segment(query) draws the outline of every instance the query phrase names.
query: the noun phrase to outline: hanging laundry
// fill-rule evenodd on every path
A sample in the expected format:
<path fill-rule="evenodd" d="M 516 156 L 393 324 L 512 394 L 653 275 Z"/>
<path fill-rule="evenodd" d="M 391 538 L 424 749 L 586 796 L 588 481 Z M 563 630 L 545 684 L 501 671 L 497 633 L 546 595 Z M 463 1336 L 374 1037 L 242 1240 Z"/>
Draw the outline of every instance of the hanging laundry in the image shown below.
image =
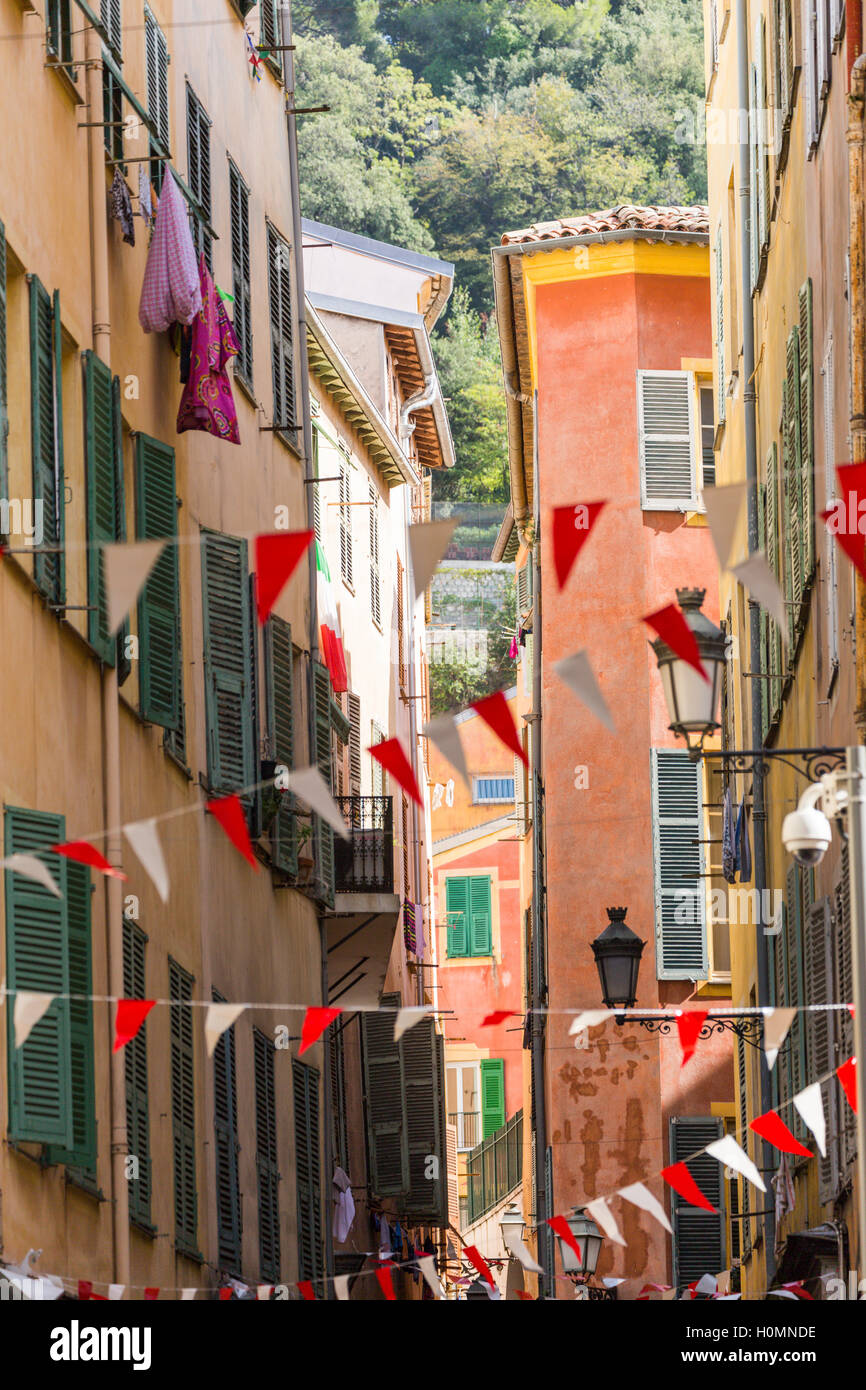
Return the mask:
<path fill-rule="evenodd" d="M 120 222 L 123 233 L 123 240 L 131 245 L 135 245 L 135 236 L 132 203 L 128 186 L 119 166 L 115 166 L 115 172 L 109 196 L 111 213 L 112 217 Z"/>
<path fill-rule="evenodd" d="M 415 950 L 416 958 L 423 959 L 426 951 L 426 947 L 427 943 L 423 919 L 423 904 L 415 904 L 416 920 L 416 948 Z"/>
<path fill-rule="evenodd" d="M 177 432 L 200 430 L 234 444 L 240 444 L 237 417 L 230 382 L 226 369 L 228 361 L 240 351 L 238 342 L 222 301 L 218 298 L 213 281 L 202 252 L 199 267 L 202 307 L 192 324 L 191 355 L 189 377 L 182 395 L 177 420 Z"/>
<path fill-rule="evenodd" d="M 322 544 L 317 539 L 316 544 L 317 595 L 320 647 L 321 653 L 330 675 L 334 692 L 338 694 L 348 690 L 348 676 L 336 604 L 334 599 L 329 568 Z"/>
<path fill-rule="evenodd" d="M 750 881 L 752 872 L 752 862 L 748 822 L 749 812 L 745 792 L 737 813 L 735 836 L 735 851 L 740 883 Z"/>
<path fill-rule="evenodd" d="M 345 1242 L 353 1224 L 355 1213 L 355 1206 L 349 1177 L 341 1167 L 337 1166 L 334 1171 L 333 1180 L 333 1187 L 334 1209 L 332 1230 L 334 1239 L 340 1244 Z"/>
<path fill-rule="evenodd" d="M 733 808 L 730 787 L 725 790 L 723 801 L 722 858 L 722 871 L 725 881 L 732 885 L 735 881 L 736 857 L 736 848 L 734 836 Z"/>
<path fill-rule="evenodd" d="M 775 1218 L 777 1229 L 786 1214 L 794 1209 L 795 1203 L 795 1195 L 787 1156 L 783 1154 L 776 1174 L 770 1179 L 775 1195 Z"/>
<path fill-rule="evenodd" d="M 415 907 L 413 903 L 405 901 L 403 905 L 403 920 L 404 944 L 407 954 L 416 954 L 416 932 Z"/>
<path fill-rule="evenodd" d="M 192 344 L 192 326 L 176 324 L 179 348 L 180 366 L 180 380 L 185 386 L 189 380 L 191 366 Z"/>
<path fill-rule="evenodd" d="M 508 657 L 513 660 L 517 658 L 518 654 L 518 645 L 517 636 L 512 637 L 508 652 Z"/>
<path fill-rule="evenodd" d="M 154 218 L 154 212 L 152 202 L 150 180 L 145 161 L 138 164 L 139 204 L 140 214 L 149 232 Z"/>
<path fill-rule="evenodd" d="M 166 332 L 174 322 L 189 324 L 202 307 L 201 286 L 186 204 L 170 169 L 167 165 L 144 277 L 139 308 L 139 321 L 145 332 Z"/>
<path fill-rule="evenodd" d="M 380 1221 L 380 1231 L 379 1254 L 380 1260 L 385 1259 L 390 1260 L 392 1253 L 392 1241 L 390 1229 L 388 1221 L 383 1215 Z"/>

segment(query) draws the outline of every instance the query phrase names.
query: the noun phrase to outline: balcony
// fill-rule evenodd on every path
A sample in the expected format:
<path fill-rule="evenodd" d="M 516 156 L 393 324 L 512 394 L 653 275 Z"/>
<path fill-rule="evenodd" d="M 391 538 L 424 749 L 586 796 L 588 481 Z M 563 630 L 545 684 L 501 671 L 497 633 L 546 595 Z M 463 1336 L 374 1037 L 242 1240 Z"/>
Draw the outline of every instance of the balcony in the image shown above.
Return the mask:
<path fill-rule="evenodd" d="M 520 1184 L 522 1175 L 522 1157 L 523 1113 L 520 1109 L 505 1125 L 478 1144 L 468 1156 L 468 1218 L 471 1225 Z"/>
<path fill-rule="evenodd" d="M 351 797 L 335 798 L 349 829 L 351 838 L 347 841 L 335 835 L 334 845 L 335 867 L 335 892 L 340 893 L 364 894 L 371 893 L 392 893 L 394 885 L 393 844 L 393 813 L 391 797 Z"/>
<path fill-rule="evenodd" d="M 466 1150 L 474 1148 L 480 1141 L 482 1136 L 481 1116 L 480 1112 L 457 1112 L 448 1114 L 447 1120 L 449 1125 L 453 1125 L 457 1131 L 457 1150 Z"/>

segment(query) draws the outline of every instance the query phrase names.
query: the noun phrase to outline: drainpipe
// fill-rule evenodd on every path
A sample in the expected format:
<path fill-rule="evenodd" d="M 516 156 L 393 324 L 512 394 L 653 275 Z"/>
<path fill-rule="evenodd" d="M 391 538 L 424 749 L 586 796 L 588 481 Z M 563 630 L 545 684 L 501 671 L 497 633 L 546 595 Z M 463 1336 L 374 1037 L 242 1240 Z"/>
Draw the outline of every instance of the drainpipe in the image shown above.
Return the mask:
<path fill-rule="evenodd" d="M 748 549 L 750 554 L 758 550 L 758 491 L 754 327 L 750 273 L 750 167 L 748 142 L 738 139 L 739 163 L 741 299 L 742 306 L 745 458 L 746 467 Z M 763 775 L 753 777 L 754 883 L 759 902 L 763 902 L 767 882 L 765 789 Z M 749 111 L 749 62 L 746 0 L 736 0 L 738 103 L 740 111 Z M 762 913 L 758 913 L 755 931 L 758 1007 L 769 1005 L 769 971 Z M 765 1256 L 767 1288 L 775 1271 L 775 1211 L 769 1210 L 761 1217 Z M 750 670 L 761 670 L 760 632 L 761 614 L 760 605 L 749 595 L 750 638 Z M 758 1062 L 762 1114 L 772 1107 L 770 1076 L 764 1050 L 760 1048 Z M 763 745 L 761 702 L 751 693 L 751 746 L 757 749 Z M 776 1165 L 772 1148 L 766 1141 L 761 1141 L 761 1169 L 772 1172 Z"/>
<path fill-rule="evenodd" d="M 409 543 L 409 514 L 407 510 L 404 517 L 405 554 L 407 559 L 406 580 L 409 601 L 407 605 L 408 617 L 408 654 L 410 753 L 411 766 L 419 788 L 423 785 L 419 773 L 417 703 L 419 695 L 416 678 L 415 617 L 416 606 L 414 578 L 411 550 Z M 422 890 L 421 859 L 420 847 L 421 839 L 420 820 L 424 811 L 412 800 L 413 859 L 418 907 L 424 912 L 426 879 Z M 416 1003 L 423 1004 L 424 979 L 422 970 L 418 968 L 416 983 Z M 412 401 L 405 403 L 401 412 L 401 424 L 403 414 Z M 416 410 L 422 404 L 427 405 L 431 401 L 425 400 L 415 405 Z M 429 903 L 427 903 L 428 921 L 429 927 Z"/>
<path fill-rule="evenodd" d="M 851 457 L 856 463 L 866 460 L 866 302 L 864 295 L 866 268 L 864 261 L 864 103 L 866 99 L 866 55 L 860 55 L 851 67 L 847 131 L 849 174 L 849 335 L 851 398 L 849 424 Z M 855 670 L 856 686 L 855 721 L 861 741 L 866 733 L 866 585 L 858 574 L 855 579 Z"/>
<path fill-rule="evenodd" d="M 495 302 L 502 363 L 502 375 L 505 392 L 509 443 L 508 456 L 510 486 L 514 521 L 518 534 L 522 538 L 529 516 L 525 477 L 526 461 L 523 454 L 523 407 L 528 398 L 519 391 L 519 369 L 513 333 L 507 330 L 507 319 L 513 320 L 513 298 L 508 257 L 500 252 L 500 248 L 493 248 L 492 260 Z"/>
<path fill-rule="evenodd" d="M 437 387 L 435 375 L 425 377 L 425 387 L 405 401 L 400 410 L 399 432 L 401 441 L 408 441 L 417 426 L 409 421 L 410 415 L 432 404 L 436 398 Z"/>
<path fill-rule="evenodd" d="M 128 1148 L 125 1063 L 123 1051 L 113 1052 L 113 1013 L 109 1010 L 109 1095 L 111 1142 L 111 1179 L 114 1282 L 128 1286 L 130 1279 L 129 1193 L 126 1163 Z M 88 132 L 91 256 L 92 338 L 94 352 L 110 367 L 110 292 L 108 250 L 108 228 L 103 127 L 92 125 Z M 105 825 L 110 828 L 105 841 L 105 857 L 116 869 L 122 866 L 119 714 L 117 668 L 105 665 L 101 677 L 103 787 Z M 109 995 L 118 998 L 123 997 L 123 901 L 121 880 L 107 875 L 104 879 L 106 951 Z M 85 33 L 86 89 L 91 121 L 102 120 L 103 110 L 101 39 L 90 25 Z"/>

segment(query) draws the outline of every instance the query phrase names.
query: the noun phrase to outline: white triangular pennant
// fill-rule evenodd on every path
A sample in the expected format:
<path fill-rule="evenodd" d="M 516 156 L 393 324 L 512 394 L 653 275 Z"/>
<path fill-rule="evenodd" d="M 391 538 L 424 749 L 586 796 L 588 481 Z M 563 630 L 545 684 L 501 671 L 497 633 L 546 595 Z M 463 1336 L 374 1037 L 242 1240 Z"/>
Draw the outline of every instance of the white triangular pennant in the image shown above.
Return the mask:
<path fill-rule="evenodd" d="M 820 1083 L 815 1082 L 793 1097 L 793 1105 L 814 1137 L 822 1157 L 826 1157 L 826 1127 Z"/>
<path fill-rule="evenodd" d="M 587 1204 L 584 1209 L 588 1215 L 592 1218 L 607 1237 L 615 1243 L 625 1246 L 626 1242 L 620 1231 L 606 1199 L 602 1197 Z"/>
<path fill-rule="evenodd" d="M 673 1231 L 662 1205 L 643 1183 L 638 1182 L 619 1189 L 618 1195 L 650 1214 L 672 1235 Z"/>
<path fill-rule="evenodd" d="M 345 821 L 323 778 L 314 765 L 296 772 L 289 773 L 285 780 L 288 787 L 318 815 L 324 820 L 344 839 L 350 840 L 350 833 Z"/>
<path fill-rule="evenodd" d="M 732 1135 L 726 1135 L 706 1146 L 706 1152 L 717 1159 L 722 1164 L 740 1173 L 750 1182 L 762 1191 L 766 1192 L 766 1186 L 757 1168 L 746 1152 L 737 1142 Z"/>
<path fill-rule="evenodd" d="M 149 540 L 130 543 L 107 544 L 103 548 L 103 571 L 106 595 L 107 623 L 109 636 L 113 636 L 120 627 L 129 612 L 166 544 L 166 540 Z"/>
<path fill-rule="evenodd" d="M 703 487 L 702 495 L 707 521 L 710 530 L 720 569 L 727 569 L 746 492 L 746 483 L 735 483 L 721 487 Z"/>
<path fill-rule="evenodd" d="M 256 1296 L 257 1300 L 269 1300 L 274 1287 L 271 1285 L 256 1285 Z"/>
<path fill-rule="evenodd" d="M 706 1273 L 697 1281 L 694 1292 L 698 1294 L 715 1295 L 718 1289 L 716 1276 Z"/>
<path fill-rule="evenodd" d="M 423 728 L 423 734 L 431 740 L 443 756 L 457 771 L 465 784 L 469 788 L 469 776 L 459 732 L 453 715 L 446 714 L 428 722 Z"/>
<path fill-rule="evenodd" d="M 207 1054 L 212 1057 L 219 1038 L 236 1020 L 245 1008 L 245 1004 L 221 1003 L 210 1003 L 207 1008 L 204 1025 Z"/>
<path fill-rule="evenodd" d="M 543 1274 L 543 1269 L 535 1260 L 522 1238 L 520 1230 L 506 1224 L 500 1227 L 503 1241 L 510 1254 L 514 1256 L 525 1269 L 532 1272 Z"/>
<path fill-rule="evenodd" d="M 796 1015 L 796 1008 L 776 1008 L 764 1007 L 762 1011 L 764 1022 L 763 1032 L 765 1053 L 768 1069 L 772 1070 L 775 1064 L 778 1053 Z"/>
<path fill-rule="evenodd" d="M 114 1301 L 121 1300 L 126 1286 L 123 1284 L 110 1284 L 108 1287 L 108 1297 L 109 1301 Z"/>
<path fill-rule="evenodd" d="M 432 1006 L 410 1006 L 399 1009 L 395 1015 L 394 1032 L 394 1042 L 399 1041 L 403 1034 L 424 1018 L 429 1016 L 432 1011 Z"/>
<path fill-rule="evenodd" d="M 47 867 L 35 856 L 17 853 L 0 860 L 1 867 L 37 881 L 56 897 L 62 897 L 62 893 Z"/>
<path fill-rule="evenodd" d="M 615 731 L 611 712 L 601 692 L 591 666 L 588 654 L 584 649 L 571 656 L 553 663 L 553 669 L 559 678 L 611 732 Z"/>
<path fill-rule="evenodd" d="M 411 555 L 414 585 L 416 598 L 426 591 L 431 579 L 448 547 L 452 535 L 459 523 L 459 518 L 415 524 L 409 527 L 409 543 Z"/>
<path fill-rule="evenodd" d="M 431 1254 L 423 1257 L 418 1257 L 416 1263 L 422 1275 L 436 1298 L 441 1298 L 441 1286 L 436 1269 L 435 1257 Z"/>
<path fill-rule="evenodd" d="M 785 601 L 777 579 L 767 563 L 766 555 L 762 552 L 754 552 L 742 563 L 732 568 L 731 572 L 769 614 L 774 618 L 783 634 L 787 627 L 787 619 Z"/>
<path fill-rule="evenodd" d="M 195 1299 L 198 1291 L 196 1287 L 185 1287 L 181 1289 L 181 1300 L 186 1301 Z"/>
<path fill-rule="evenodd" d="M 349 1281 L 350 1275 L 335 1275 L 333 1280 L 336 1297 L 338 1301 L 349 1301 Z"/>
<path fill-rule="evenodd" d="M 169 894 L 169 877 L 157 829 L 155 817 L 123 825 L 123 831 L 132 849 L 153 883 L 163 903 L 167 902 Z"/>
<path fill-rule="evenodd" d="M 13 1017 L 16 1049 L 21 1047 L 26 1041 L 32 1030 L 45 1014 L 56 996 L 49 993 L 18 991 L 15 1000 Z"/>
<path fill-rule="evenodd" d="M 610 1017 L 614 1016 L 614 1010 L 599 1009 L 583 1011 L 576 1016 L 569 1027 L 569 1036 L 577 1034 L 589 1028 L 604 1022 Z"/>

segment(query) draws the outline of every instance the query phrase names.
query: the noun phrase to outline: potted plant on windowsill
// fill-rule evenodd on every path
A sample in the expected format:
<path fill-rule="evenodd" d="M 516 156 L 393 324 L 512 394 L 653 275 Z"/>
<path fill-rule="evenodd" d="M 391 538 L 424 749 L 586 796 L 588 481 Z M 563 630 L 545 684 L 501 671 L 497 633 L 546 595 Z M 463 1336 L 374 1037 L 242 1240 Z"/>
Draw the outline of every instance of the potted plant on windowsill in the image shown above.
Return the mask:
<path fill-rule="evenodd" d="M 313 828 L 311 823 L 299 822 L 297 828 L 298 839 L 297 848 L 298 877 L 300 882 L 308 882 L 312 879 L 315 862 L 312 852 L 312 842 Z"/>

